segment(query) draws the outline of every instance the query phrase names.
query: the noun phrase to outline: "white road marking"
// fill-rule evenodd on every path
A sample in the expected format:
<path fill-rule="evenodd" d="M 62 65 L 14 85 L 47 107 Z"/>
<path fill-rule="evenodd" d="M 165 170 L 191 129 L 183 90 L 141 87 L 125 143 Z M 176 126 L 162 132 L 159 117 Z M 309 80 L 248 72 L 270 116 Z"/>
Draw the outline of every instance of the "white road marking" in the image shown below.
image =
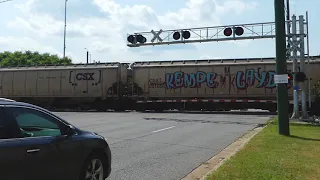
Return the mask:
<path fill-rule="evenodd" d="M 166 130 L 170 129 L 175 127 L 176 126 L 172 126 L 167 128 L 166 128 L 154 131 L 152 132 L 154 133 Z"/>

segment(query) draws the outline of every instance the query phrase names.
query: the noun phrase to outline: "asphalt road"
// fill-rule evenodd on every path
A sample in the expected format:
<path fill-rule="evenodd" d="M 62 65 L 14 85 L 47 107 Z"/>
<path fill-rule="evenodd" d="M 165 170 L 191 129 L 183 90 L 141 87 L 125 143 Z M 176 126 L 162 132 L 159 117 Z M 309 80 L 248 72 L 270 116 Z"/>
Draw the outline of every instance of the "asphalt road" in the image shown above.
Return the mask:
<path fill-rule="evenodd" d="M 177 180 L 182 178 L 230 144 L 249 130 L 253 129 L 260 124 L 263 124 L 271 117 L 267 115 L 245 115 L 223 114 L 193 114 L 171 113 L 138 113 L 134 112 L 120 113 L 102 113 L 94 112 L 88 113 L 64 112 L 56 113 L 68 121 L 81 128 L 96 132 L 106 137 L 112 152 L 112 171 L 109 180 Z"/>

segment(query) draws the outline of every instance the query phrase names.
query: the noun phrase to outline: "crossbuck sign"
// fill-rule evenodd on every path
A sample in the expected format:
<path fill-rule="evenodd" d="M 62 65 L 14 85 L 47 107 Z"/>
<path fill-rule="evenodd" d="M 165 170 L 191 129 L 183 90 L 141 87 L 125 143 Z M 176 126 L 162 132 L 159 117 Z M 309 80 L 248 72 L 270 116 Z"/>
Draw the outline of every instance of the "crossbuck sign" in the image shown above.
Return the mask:
<path fill-rule="evenodd" d="M 164 30 L 160 29 L 161 30 L 156 33 L 154 30 L 151 30 L 151 32 L 154 36 L 151 41 L 152 43 L 157 39 L 161 42 L 164 40 L 159 36 L 163 31 Z"/>

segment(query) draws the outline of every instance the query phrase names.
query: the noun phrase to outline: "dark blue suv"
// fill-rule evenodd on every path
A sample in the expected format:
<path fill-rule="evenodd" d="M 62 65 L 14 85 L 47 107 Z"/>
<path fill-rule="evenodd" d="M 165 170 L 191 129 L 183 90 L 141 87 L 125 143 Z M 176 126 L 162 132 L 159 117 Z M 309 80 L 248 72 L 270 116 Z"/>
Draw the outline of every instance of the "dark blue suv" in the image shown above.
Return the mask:
<path fill-rule="evenodd" d="M 0 179 L 3 180 L 104 180 L 110 175 L 111 169 L 111 152 L 109 146 L 104 137 L 92 132 L 85 131 L 79 129 L 47 110 L 37 106 L 8 99 L 0 98 Z"/>

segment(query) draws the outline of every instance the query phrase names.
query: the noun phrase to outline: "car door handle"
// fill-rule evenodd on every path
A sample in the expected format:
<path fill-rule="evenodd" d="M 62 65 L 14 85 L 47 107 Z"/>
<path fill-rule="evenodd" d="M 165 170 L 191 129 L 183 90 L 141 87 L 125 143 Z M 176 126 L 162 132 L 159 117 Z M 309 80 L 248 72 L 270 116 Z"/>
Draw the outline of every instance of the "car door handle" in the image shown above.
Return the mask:
<path fill-rule="evenodd" d="M 30 149 L 26 151 L 28 152 L 26 153 L 32 153 L 39 152 L 41 150 L 39 149 Z"/>

